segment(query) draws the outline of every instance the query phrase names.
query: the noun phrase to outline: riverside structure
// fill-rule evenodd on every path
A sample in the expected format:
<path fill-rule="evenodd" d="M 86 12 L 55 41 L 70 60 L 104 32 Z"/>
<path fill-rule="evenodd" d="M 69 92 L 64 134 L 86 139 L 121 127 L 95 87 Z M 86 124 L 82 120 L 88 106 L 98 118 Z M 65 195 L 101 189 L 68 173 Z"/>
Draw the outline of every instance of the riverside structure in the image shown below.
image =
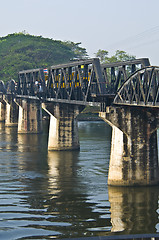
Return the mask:
<path fill-rule="evenodd" d="M 48 150 L 74 150 L 79 149 L 79 145 L 77 121 L 77 116 L 87 105 L 96 106 L 100 106 L 99 116 L 112 127 L 112 138 L 108 182 L 109 185 L 129 186 L 133 185 L 153 185 L 159 183 L 158 155 L 157 144 L 157 133 L 159 114 L 159 67 L 150 66 L 149 59 L 140 59 L 101 65 L 99 59 L 95 58 L 58 65 L 52 66 L 48 69 L 48 76 L 45 75 L 43 69 L 36 69 L 20 71 L 17 86 L 14 80 L 9 81 L 6 88 L 2 80 L 0 83 L 1 99 L 0 106 L 0 121 L 5 120 L 6 126 L 18 125 L 18 133 L 42 133 L 42 112 L 43 110 L 49 114 L 50 118 L 50 125 L 48 143 Z"/>

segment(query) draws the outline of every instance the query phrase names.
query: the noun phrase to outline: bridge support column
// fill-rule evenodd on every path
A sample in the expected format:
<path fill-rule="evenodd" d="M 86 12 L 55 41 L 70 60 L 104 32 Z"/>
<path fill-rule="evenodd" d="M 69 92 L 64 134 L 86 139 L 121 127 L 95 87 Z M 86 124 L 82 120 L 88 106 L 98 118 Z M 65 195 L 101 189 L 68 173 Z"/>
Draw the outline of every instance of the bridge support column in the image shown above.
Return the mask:
<path fill-rule="evenodd" d="M 158 115 L 157 110 L 151 110 L 147 108 L 127 107 L 107 107 L 106 112 L 100 112 L 99 114 L 102 119 L 112 126 L 112 136 L 111 151 L 109 169 L 108 180 L 108 184 L 111 185 L 127 186 L 132 185 L 153 185 L 159 183 L 158 153 L 157 144 L 157 124 Z"/>
<path fill-rule="evenodd" d="M 14 101 L 14 100 L 13 96 L 6 96 L 4 99 L 4 100 L 6 104 L 5 119 L 5 126 L 11 127 L 12 126 L 17 126 L 18 124 L 18 107 Z"/>
<path fill-rule="evenodd" d="M 78 134 L 78 128 L 76 116 L 84 109 L 84 107 L 76 105 L 66 104 L 53 104 L 45 103 L 47 104 L 43 104 L 43 108 L 50 116 L 49 141 L 48 139 L 48 150 L 76 150 L 80 148 Z"/>
<path fill-rule="evenodd" d="M 0 103 L 0 122 L 4 122 L 5 120 L 6 109 L 6 105 L 5 101 L 2 100 Z"/>
<path fill-rule="evenodd" d="M 42 111 L 41 104 L 39 100 L 20 100 L 19 98 L 16 102 L 19 106 L 19 110 L 18 129 L 18 133 L 41 133 L 42 131 Z"/>

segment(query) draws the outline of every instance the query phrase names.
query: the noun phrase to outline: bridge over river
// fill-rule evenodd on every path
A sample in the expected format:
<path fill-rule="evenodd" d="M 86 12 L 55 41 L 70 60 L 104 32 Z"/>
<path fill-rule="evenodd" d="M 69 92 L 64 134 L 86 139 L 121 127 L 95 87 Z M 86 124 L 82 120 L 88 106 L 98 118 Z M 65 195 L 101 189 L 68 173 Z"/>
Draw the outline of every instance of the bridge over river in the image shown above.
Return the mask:
<path fill-rule="evenodd" d="M 149 59 L 146 58 L 129 61 L 106 64 L 100 64 L 99 58 L 95 58 L 48 67 L 48 75 L 46 75 L 42 69 L 36 69 L 26 70 L 19 72 L 17 85 L 13 79 L 5 85 L 1 80 L 0 85 L 1 96 L 0 109 L 0 120 L 5 120 L 6 126 L 18 125 L 18 133 L 41 133 L 42 129 L 42 110 L 44 110 L 50 115 L 50 123 L 48 143 L 48 150 L 74 150 L 79 149 L 79 145 L 77 121 L 77 116 L 87 105 L 94 106 L 100 106 L 99 116 L 112 127 L 112 136 L 111 151 L 109 169 L 108 184 L 113 185 L 153 185 L 159 182 L 158 158 L 157 141 L 157 133 L 159 114 L 159 67 L 150 66 Z"/>

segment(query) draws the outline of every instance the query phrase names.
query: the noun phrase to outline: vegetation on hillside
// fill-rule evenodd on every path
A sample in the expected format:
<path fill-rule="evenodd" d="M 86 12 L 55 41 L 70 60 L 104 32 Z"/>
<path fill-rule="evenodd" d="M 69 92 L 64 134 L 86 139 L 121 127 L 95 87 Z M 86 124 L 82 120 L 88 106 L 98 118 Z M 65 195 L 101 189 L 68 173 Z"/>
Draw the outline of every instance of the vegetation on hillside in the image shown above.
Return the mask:
<path fill-rule="evenodd" d="M 14 33 L 0 38 L 0 80 L 6 82 L 12 78 L 18 81 L 18 72 L 23 70 L 41 68 L 46 68 L 50 66 L 62 63 L 67 63 L 72 60 L 79 59 L 84 59 L 88 57 L 86 49 L 79 46 L 82 43 L 76 43 L 69 41 L 65 41 L 55 40 L 47 38 L 43 38 L 42 36 L 37 36 L 31 35 L 25 32 L 21 32 L 19 33 Z M 135 56 L 129 55 L 125 51 L 121 51 L 117 50 L 114 56 L 109 57 L 108 51 L 99 49 L 95 55 L 100 58 L 101 63 L 106 63 L 120 61 L 130 60 L 135 59 Z M 98 107 L 87 107 L 83 112 L 83 116 L 91 115 L 94 116 L 94 113 L 97 117 L 99 111 Z"/>
<path fill-rule="evenodd" d="M 84 59 L 88 57 L 86 49 L 79 46 L 82 43 L 76 43 L 69 41 L 65 41 L 55 40 L 38 36 L 31 35 L 25 32 L 21 32 L 19 33 L 14 33 L 0 38 L 0 80 L 3 80 L 5 82 L 12 78 L 17 80 L 18 76 L 18 72 L 23 70 L 39 68 L 46 68 L 50 66 L 62 63 L 67 63 L 72 60 L 79 59 Z M 96 52 L 96 57 L 100 57 L 101 63 L 120 61 L 134 59 L 135 57 L 128 54 L 126 52 L 117 50 L 114 56 L 108 57 L 108 51 L 99 49 L 97 53 Z"/>
<path fill-rule="evenodd" d="M 6 82 L 12 78 L 16 80 L 18 76 L 18 72 L 22 70 L 40 68 L 45 68 L 57 64 L 69 62 L 70 60 L 77 59 L 86 58 L 87 54 L 86 49 L 79 46 L 82 43 L 76 43 L 68 41 L 64 42 L 57 40 L 53 40 L 48 38 L 44 38 L 40 36 L 34 36 L 23 32 L 19 33 L 10 34 L 5 37 L 0 37 L 0 79 Z"/>

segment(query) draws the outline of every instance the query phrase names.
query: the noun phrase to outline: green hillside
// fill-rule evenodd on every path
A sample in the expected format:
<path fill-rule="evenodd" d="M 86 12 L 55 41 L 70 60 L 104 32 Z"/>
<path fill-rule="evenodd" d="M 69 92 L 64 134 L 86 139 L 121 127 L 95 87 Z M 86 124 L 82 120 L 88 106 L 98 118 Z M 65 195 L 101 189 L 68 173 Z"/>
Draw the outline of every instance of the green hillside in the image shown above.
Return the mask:
<path fill-rule="evenodd" d="M 73 59 L 83 58 L 87 58 L 87 53 L 85 48 L 79 47 L 80 43 L 68 42 L 70 41 L 64 42 L 50 39 L 39 36 L 35 36 L 27 34 L 21 33 L 13 33 L 15 34 L 10 34 L 5 37 L 0 37 L 0 80 L 3 80 L 5 82 L 12 78 L 17 80 L 18 72 L 22 70 L 37 68 L 44 68 L 53 65 L 62 63 L 66 63 Z"/>

